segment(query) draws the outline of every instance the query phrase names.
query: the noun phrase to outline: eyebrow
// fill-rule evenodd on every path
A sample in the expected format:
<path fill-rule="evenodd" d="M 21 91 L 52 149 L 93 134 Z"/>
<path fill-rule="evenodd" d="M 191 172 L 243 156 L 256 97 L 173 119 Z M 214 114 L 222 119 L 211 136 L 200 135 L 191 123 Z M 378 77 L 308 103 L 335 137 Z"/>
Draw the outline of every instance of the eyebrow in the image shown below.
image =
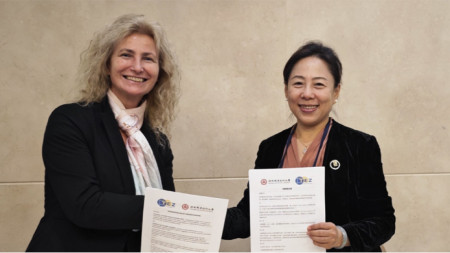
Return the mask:
<path fill-rule="evenodd" d="M 324 77 L 314 77 L 311 79 L 316 80 L 324 80 L 328 81 L 328 79 Z M 296 75 L 291 78 L 289 79 L 291 80 L 296 78 L 305 79 L 303 76 L 299 75 Z"/>
<path fill-rule="evenodd" d="M 124 51 L 129 53 L 133 53 L 134 55 L 135 51 L 130 49 L 124 48 L 122 50 L 121 48 L 118 52 L 120 53 Z M 143 55 L 146 56 L 151 55 L 156 57 L 157 55 L 155 53 L 151 52 L 144 52 Z"/>

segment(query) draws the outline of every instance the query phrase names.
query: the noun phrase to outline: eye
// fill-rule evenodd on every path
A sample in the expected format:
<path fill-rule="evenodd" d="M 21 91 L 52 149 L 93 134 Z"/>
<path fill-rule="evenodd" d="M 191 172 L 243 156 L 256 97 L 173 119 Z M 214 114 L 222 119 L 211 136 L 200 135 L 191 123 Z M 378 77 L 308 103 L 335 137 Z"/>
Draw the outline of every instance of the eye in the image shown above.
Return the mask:
<path fill-rule="evenodd" d="M 303 82 L 298 81 L 292 84 L 294 86 L 299 86 L 303 85 Z"/>
<path fill-rule="evenodd" d="M 123 53 L 119 55 L 121 56 L 119 57 L 127 58 L 132 57 L 131 54 L 127 53 Z"/>
<path fill-rule="evenodd" d="M 314 84 L 316 87 L 325 87 L 326 85 L 322 83 L 319 82 Z"/>
<path fill-rule="evenodd" d="M 152 57 L 144 57 L 143 60 L 150 62 L 156 62 L 156 59 Z"/>

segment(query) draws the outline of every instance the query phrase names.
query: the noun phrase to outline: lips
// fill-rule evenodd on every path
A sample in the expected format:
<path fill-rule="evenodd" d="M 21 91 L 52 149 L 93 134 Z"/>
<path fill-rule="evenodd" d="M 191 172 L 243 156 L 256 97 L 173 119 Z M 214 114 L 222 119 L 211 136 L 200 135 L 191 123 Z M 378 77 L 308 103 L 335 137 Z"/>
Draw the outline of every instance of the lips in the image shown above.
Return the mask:
<path fill-rule="evenodd" d="M 144 82 L 148 80 L 148 79 L 138 77 L 130 76 L 124 76 L 125 79 L 130 80 L 136 82 Z"/>
<path fill-rule="evenodd" d="M 311 112 L 316 110 L 319 106 L 320 105 L 304 105 L 300 104 L 299 106 L 302 111 L 307 112 Z"/>

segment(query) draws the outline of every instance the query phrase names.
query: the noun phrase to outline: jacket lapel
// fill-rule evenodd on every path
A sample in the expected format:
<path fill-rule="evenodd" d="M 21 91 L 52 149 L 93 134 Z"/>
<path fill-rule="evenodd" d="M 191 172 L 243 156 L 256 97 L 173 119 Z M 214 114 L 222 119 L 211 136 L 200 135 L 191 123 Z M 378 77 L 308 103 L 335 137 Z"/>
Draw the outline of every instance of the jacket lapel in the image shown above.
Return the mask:
<path fill-rule="evenodd" d="M 163 189 L 168 190 L 174 190 L 173 180 L 172 175 L 172 163 L 173 155 L 171 158 L 171 152 L 167 150 L 162 146 L 158 142 L 156 136 L 154 132 L 148 124 L 144 124 L 141 129 L 141 131 L 144 135 L 148 141 L 151 148 L 154 154 L 158 167 L 162 183 Z M 166 148 L 170 149 L 169 147 Z"/>
<path fill-rule="evenodd" d="M 327 221 L 340 222 L 337 224 L 343 224 L 347 221 L 348 214 L 349 186 L 351 183 L 348 175 L 350 162 L 347 154 L 351 153 L 348 142 L 350 137 L 345 135 L 342 130 L 342 126 L 338 122 L 334 121 L 328 137 L 327 145 L 323 163 L 325 167 L 325 179 L 326 183 L 325 194 L 327 210 L 326 211 L 326 215 Z"/>
<path fill-rule="evenodd" d="M 120 171 L 121 176 L 124 189 L 126 193 L 131 194 L 136 194 L 135 189 L 134 182 L 128 157 L 127 153 L 119 128 L 118 124 L 110 107 L 107 97 L 105 97 L 101 103 L 102 112 L 101 113 L 101 119 L 109 141 L 114 154 L 114 157 Z"/>

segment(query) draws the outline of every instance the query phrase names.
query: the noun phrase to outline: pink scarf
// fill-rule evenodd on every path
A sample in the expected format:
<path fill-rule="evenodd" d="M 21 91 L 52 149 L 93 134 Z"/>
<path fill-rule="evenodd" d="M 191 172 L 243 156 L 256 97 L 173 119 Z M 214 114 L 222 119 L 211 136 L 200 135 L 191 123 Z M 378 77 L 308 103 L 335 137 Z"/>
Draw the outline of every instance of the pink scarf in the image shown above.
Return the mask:
<path fill-rule="evenodd" d="M 140 130 L 143 124 L 145 110 L 146 108 L 146 100 L 139 107 L 126 110 L 122 103 L 112 91 L 108 90 L 107 96 L 111 107 L 120 128 L 126 133 L 127 137 L 125 144 L 131 167 L 136 190 L 136 195 L 144 195 L 145 189 L 146 187 L 150 187 L 162 189 L 162 185 L 158 167 L 154 154 L 147 140 Z"/>
<path fill-rule="evenodd" d="M 298 155 L 300 151 L 297 149 L 296 140 L 296 136 L 295 132 L 292 136 L 292 140 L 291 143 L 287 149 L 286 155 L 284 159 L 283 168 L 311 167 L 314 166 L 314 161 L 318 153 L 318 158 L 315 166 L 323 166 L 324 155 L 328 138 L 329 132 L 332 126 L 333 121 L 334 120 L 330 119 L 330 126 L 327 133 L 325 138 L 321 149 L 319 150 L 321 139 L 324 133 L 324 129 L 318 133 L 314 140 L 309 146 L 304 154 L 303 158 L 299 161 L 298 159 L 299 155 Z"/>

